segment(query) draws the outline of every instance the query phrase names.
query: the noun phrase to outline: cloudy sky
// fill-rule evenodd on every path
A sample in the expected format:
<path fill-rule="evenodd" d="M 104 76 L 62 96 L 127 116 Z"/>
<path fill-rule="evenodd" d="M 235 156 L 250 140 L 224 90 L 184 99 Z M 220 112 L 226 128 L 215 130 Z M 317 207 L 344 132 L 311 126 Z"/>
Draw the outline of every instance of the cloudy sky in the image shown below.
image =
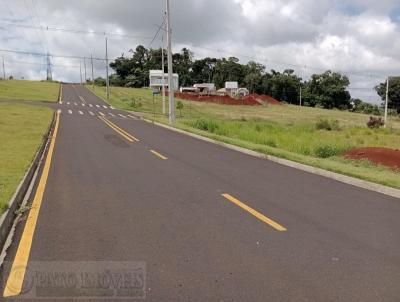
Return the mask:
<path fill-rule="evenodd" d="M 379 98 L 373 91 L 373 87 L 389 75 L 398 75 L 400 70 L 400 2 L 395 0 L 202 0 L 170 0 L 173 31 L 173 50 L 177 51 L 185 46 L 190 48 L 196 57 L 211 56 L 218 57 L 235 55 L 243 62 L 253 59 L 265 64 L 268 69 L 283 70 L 290 67 L 306 80 L 312 74 L 328 69 L 342 72 L 351 78 L 351 95 L 361 97 L 370 102 L 377 102 Z M 0 0 L 0 50 L 18 50 L 64 56 L 51 58 L 54 79 L 66 81 L 79 81 L 79 71 L 80 59 L 67 58 L 71 56 L 105 58 L 104 36 L 96 32 L 118 33 L 123 35 L 109 35 L 109 57 L 113 58 L 140 44 L 148 46 L 157 29 L 157 25 L 162 23 L 164 12 L 164 0 L 67 0 Z M 0 52 L 5 59 L 6 73 L 19 78 L 42 79 L 46 77 L 45 57 L 31 55 Z M 95 76 L 104 76 L 105 66 L 103 61 L 95 61 Z M 85 33 L 72 33 L 65 31 L 42 30 L 38 27 L 70 29 L 89 32 Z M 150 46 L 160 47 L 162 38 L 160 34 Z M 88 78 L 90 65 L 87 61 Z"/>

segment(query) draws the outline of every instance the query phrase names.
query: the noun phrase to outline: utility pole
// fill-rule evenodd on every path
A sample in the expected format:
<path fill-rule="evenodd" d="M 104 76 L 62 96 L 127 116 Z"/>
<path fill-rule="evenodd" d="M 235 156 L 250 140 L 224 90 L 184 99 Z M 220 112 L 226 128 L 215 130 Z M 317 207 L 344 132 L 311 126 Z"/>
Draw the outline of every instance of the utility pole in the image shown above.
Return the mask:
<path fill-rule="evenodd" d="M 174 105 L 174 96 L 173 73 L 172 60 L 172 56 L 171 37 L 172 33 L 170 21 L 170 13 L 169 0 L 166 0 L 167 30 L 167 34 L 168 56 L 168 75 L 169 107 L 169 123 L 172 124 L 175 122 Z"/>
<path fill-rule="evenodd" d="M 92 87 L 94 91 L 94 76 L 93 57 L 91 53 L 91 66 L 92 80 Z"/>
<path fill-rule="evenodd" d="M 82 65 L 80 60 L 80 84 L 82 85 L 82 66 L 81 65 Z"/>
<path fill-rule="evenodd" d="M 106 59 L 105 57 L 106 61 L 106 89 L 107 101 L 109 101 L 109 79 L 108 62 L 108 40 L 106 36 L 105 38 L 106 54 Z"/>
<path fill-rule="evenodd" d="M 3 75 L 4 81 L 6 79 L 5 66 L 4 56 L 3 58 L 2 56 L 2 61 L 3 71 Z"/>
<path fill-rule="evenodd" d="M 86 63 L 86 59 L 84 56 L 84 77 L 85 75 L 84 79 L 85 85 L 87 80 Z"/>
<path fill-rule="evenodd" d="M 300 91 L 299 100 L 300 104 L 299 104 L 301 108 L 302 104 L 302 87 L 300 87 Z"/>
<path fill-rule="evenodd" d="M 390 77 L 387 77 L 386 94 L 385 104 L 384 121 L 384 126 L 386 129 L 387 123 L 388 106 L 389 96 L 389 83 Z"/>
<path fill-rule="evenodd" d="M 165 71 L 164 54 L 164 33 L 162 36 L 162 49 L 161 47 L 162 53 L 162 112 L 164 116 L 166 114 L 166 110 L 165 93 Z"/>

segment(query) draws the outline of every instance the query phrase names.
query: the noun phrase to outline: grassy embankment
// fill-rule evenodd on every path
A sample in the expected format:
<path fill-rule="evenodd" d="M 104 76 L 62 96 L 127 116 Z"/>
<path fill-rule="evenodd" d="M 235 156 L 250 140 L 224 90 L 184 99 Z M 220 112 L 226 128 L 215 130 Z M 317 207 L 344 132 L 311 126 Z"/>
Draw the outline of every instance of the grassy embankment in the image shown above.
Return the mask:
<path fill-rule="evenodd" d="M 281 106 L 272 105 L 264 106 L 231 106 L 197 102 L 181 101 L 185 104 L 181 117 L 176 109 L 177 118 L 176 127 L 211 138 L 257 151 L 355 177 L 394 187 L 400 188 L 400 174 L 382 166 L 376 166 L 367 161 L 356 161 L 343 158 L 339 155 L 346 150 L 355 147 L 373 146 L 395 148 L 400 148 L 400 118 L 390 118 L 388 129 L 370 129 L 365 126 L 370 116 L 362 114 L 332 110 L 328 110 L 287 105 Z M 113 106 L 129 110 L 143 112 L 147 118 L 154 119 L 153 108 L 156 113 L 155 118 L 158 122 L 167 123 L 167 118 L 161 114 L 161 96 L 156 96 L 154 107 L 150 89 L 139 89 L 112 87 L 110 102 Z M 330 130 L 318 130 L 316 126 L 320 120 L 328 120 L 334 129 Z M 105 97 L 104 87 L 95 87 L 95 92 L 102 97 Z"/>
<path fill-rule="evenodd" d="M 59 89 L 59 84 L 54 82 L 18 80 L 0 80 L 0 99 L 21 100 L 41 101 L 56 102 L 57 100 Z"/>
<path fill-rule="evenodd" d="M 5 209 L 9 200 L 12 196 L 22 178 L 29 167 L 37 151 L 50 124 L 54 110 L 44 107 L 8 102 L 0 102 L 0 140 L 1 144 L 0 151 L 0 214 Z M 55 101 L 57 100 L 59 85 L 55 83 L 20 81 L 0 81 L 0 99 L 4 99 L 8 100 L 13 99 Z"/>

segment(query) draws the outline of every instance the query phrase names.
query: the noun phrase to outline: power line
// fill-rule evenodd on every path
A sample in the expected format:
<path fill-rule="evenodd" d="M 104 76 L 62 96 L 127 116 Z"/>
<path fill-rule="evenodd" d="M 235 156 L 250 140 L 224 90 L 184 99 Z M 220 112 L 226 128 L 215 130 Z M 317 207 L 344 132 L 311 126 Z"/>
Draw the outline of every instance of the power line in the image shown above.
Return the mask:
<path fill-rule="evenodd" d="M 2 22 L 2 24 L 6 25 L 19 27 L 33 29 L 37 29 L 49 31 L 56 31 L 69 33 L 82 34 L 87 34 L 112 36 L 116 36 L 134 39 L 147 39 L 151 40 L 152 38 L 153 37 L 141 36 L 131 35 L 127 34 L 108 32 L 104 31 L 104 32 L 88 30 L 78 29 L 71 29 L 59 27 L 45 26 L 40 26 L 23 24 L 11 22 Z"/>
<path fill-rule="evenodd" d="M 361 77 L 366 77 L 377 78 L 382 79 L 383 75 L 373 74 L 372 73 L 366 74 L 353 72 L 349 72 L 331 69 L 327 68 L 323 68 L 305 65 L 301 65 L 288 62 L 279 61 L 267 59 L 260 60 L 262 59 L 246 54 L 231 52 L 225 51 L 220 49 L 216 49 L 205 47 L 195 45 L 191 44 L 190 47 L 211 51 L 237 57 L 241 57 L 256 61 L 263 63 L 271 63 L 279 65 L 284 66 L 294 67 L 303 69 L 305 68 L 319 71 L 323 72 L 329 70 L 335 71 L 339 72 L 343 74 Z"/>
<path fill-rule="evenodd" d="M 29 55 L 38 56 L 47 57 L 48 54 L 46 53 L 32 52 L 30 51 L 18 50 L 0 49 L 0 52 L 13 53 Z M 49 56 L 54 58 L 56 57 L 61 58 L 78 59 L 82 59 L 85 58 L 81 56 L 63 55 L 58 55 L 50 54 Z M 105 61 L 107 59 L 101 58 L 97 58 L 93 57 L 93 60 L 101 61 Z"/>
<path fill-rule="evenodd" d="M 166 15 L 164 15 L 163 21 L 161 25 L 159 26 L 158 27 L 158 28 L 154 36 L 149 44 L 147 48 L 149 48 L 150 49 L 152 44 L 156 38 L 160 31 L 163 27 L 165 23 L 166 19 Z"/>

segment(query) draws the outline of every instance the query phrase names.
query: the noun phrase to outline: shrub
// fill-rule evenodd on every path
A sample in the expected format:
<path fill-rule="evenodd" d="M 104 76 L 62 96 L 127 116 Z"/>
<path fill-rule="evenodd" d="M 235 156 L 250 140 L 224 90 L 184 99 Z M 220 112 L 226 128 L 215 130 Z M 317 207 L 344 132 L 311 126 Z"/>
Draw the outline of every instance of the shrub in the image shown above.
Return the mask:
<path fill-rule="evenodd" d="M 331 121 L 327 119 L 321 119 L 317 122 L 316 122 L 315 126 L 317 130 L 325 130 L 329 131 L 334 130 L 338 130 L 340 129 L 339 122 L 338 120 L 333 120 Z"/>
<path fill-rule="evenodd" d="M 381 117 L 376 117 L 370 116 L 370 118 L 368 122 L 367 123 L 367 127 L 372 128 L 379 128 L 384 125 L 384 122 Z"/>
<path fill-rule="evenodd" d="M 193 127 L 204 131 L 208 131 L 212 133 L 219 127 L 217 123 L 216 122 L 212 120 L 202 119 L 197 119 L 197 120 L 193 122 Z"/>
<path fill-rule="evenodd" d="M 182 117 L 182 110 L 184 106 L 182 101 L 178 100 L 176 106 L 176 107 L 179 111 L 180 113 L 180 117 Z"/>
<path fill-rule="evenodd" d="M 334 156 L 340 152 L 341 150 L 338 148 L 333 146 L 327 145 L 323 145 L 316 147 L 314 151 L 315 155 L 320 158 L 326 158 Z"/>

